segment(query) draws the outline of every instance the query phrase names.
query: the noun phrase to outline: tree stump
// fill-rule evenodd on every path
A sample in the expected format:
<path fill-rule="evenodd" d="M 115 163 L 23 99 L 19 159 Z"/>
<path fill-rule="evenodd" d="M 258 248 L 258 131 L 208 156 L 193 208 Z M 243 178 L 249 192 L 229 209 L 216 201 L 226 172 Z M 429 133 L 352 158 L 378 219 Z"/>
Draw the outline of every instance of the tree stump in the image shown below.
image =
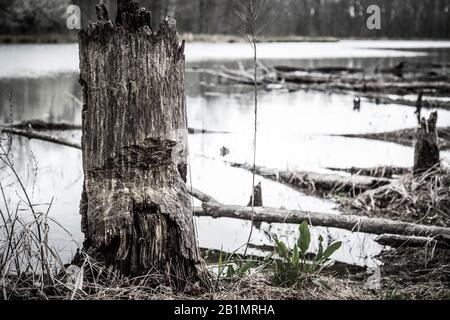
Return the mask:
<path fill-rule="evenodd" d="M 84 188 L 80 209 L 82 217 L 82 227 L 86 240 L 84 246 L 90 254 L 127 275 L 144 275 L 151 269 L 165 272 L 179 287 L 198 280 L 201 261 L 197 245 L 190 199 L 185 182 L 187 127 L 185 88 L 185 67 L 184 44 L 179 45 L 175 19 L 166 19 L 161 22 L 159 33 L 151 30 L 151 14 L 134 1 L 119 0 L 116 24 L 110 22 L 105 5 L 97 5 L 97 22 L 91 24 L 86 31 L 81 31 L 79 35 L 81 82 L 83 88 L 84 102 L 82 114 L 82 148 L 83 154 Z"/>
<path fill-rule="evenodd" d="M 261 182 L 259 182 L 255 187 L 254 185 L 254 189 L 250 198 L 249 202 L 247 206 L 250 207 L 263 207 L 262 192 Z M 253 194 L 255 199 L 253 202 Z"/>
<path fill-rule="evenodd" d="M 414 162 L 414 174 L 419 174 L 424 172 L 434 167 L 438 167 L 440 164 L 440 154 L 438 141 L 437 124 L 438 114 L 439 113 L 435 112 L 431 114 L 429 119 L 422 118 L 420 125 L 417 131 L 417 140 L 415 145 Z"/>

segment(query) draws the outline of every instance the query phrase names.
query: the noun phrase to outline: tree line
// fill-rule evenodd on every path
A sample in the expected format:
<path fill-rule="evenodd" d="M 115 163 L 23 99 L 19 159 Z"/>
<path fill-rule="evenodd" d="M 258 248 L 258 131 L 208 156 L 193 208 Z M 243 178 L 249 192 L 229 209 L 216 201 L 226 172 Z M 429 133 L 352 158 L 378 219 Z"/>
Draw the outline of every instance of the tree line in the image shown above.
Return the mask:
<path fill-rule="evenodd" d="M 270 23 L 266 34 L 273 36 L 350 37 L 423 38 L 437 38 L 444 39 L 450 37 L 450 0 L 268 0 L 266 9 L 269 13 Z M 141 4 L 152 11 L 154 24 L 167 15 L 173 15 L 177 19 L 179 32 L 198 34 L 241 34 L 242 24 L 236 14 L 235 0 L 140 0 Z M 65 32 L 65 10 L 70 3 L 80 6 L 82 14 L 82 25 L 86 26 L 89 21 L 95 21 L 95 0 L 0 0 L 0 33 L 28 33 Z M 381 30 L 370 30 L 365 26 L 368 16 L 367 9 L 370 5 L 378 5 L 381 9 Z M 116 0 L 106 0 L 114 17 Z"/>

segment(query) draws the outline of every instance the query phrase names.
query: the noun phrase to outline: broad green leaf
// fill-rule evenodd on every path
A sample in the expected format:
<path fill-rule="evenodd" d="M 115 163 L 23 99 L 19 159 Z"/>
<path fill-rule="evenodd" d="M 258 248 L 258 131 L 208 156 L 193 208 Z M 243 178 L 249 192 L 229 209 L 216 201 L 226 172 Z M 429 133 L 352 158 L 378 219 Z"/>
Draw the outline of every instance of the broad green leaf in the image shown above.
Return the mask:
<path fill-rule="evenodd" d="M 278 254 L 282 257 L 284 258 L 288 261 L 290 260 L 289 257 L 289 251 L 285 244 L 281 241 L 280 240 L 276 240 Z"/>
<path fill-rule="evenodd" d="M 310 233 L 308 223 L 305 221 L 304 220 L 300 226 L 299 225 L 300 236 L 298 240 L 298 245 L 303 255 L 305 255 L 309 247 L 311 238 L 310 237 Z"/>
<path fill-rule="evenodd" d="M 330 246 L 329 245 L 326 249 L 323 254 L 323 260 L 325 260 L 327 259 L 333 254 L 341 247 L 342 243 L 341 241 L 340 241 L 332 243 Z"/>
<path fill-rule="evenodd" d="M 295 245 L 293 251 L 293 253 L 292 262 L 295 269 L 297 268 L 299 264 L 300 256 L 299 252 L 298 247 L 299 246 Z"/>

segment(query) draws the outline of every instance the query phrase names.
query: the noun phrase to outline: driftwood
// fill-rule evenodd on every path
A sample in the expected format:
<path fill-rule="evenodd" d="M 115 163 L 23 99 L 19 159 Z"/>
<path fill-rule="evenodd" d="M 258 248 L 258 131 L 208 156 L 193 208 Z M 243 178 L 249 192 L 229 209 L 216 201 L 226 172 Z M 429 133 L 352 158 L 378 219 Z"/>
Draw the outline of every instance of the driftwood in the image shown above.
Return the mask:
<path fill-rule="evenodd" d="M 432 238 L 428 237 L 418 236 L 411 236 L 399 235 L 386 234 L 376 237 L 375 241 L 380 244 L 396 248 L 401 247 L 429 247 L 450 248 L 450 236 L 440 235 Z"/>
<path fill-rule="evenodd" d="M 437 112 L 433 112 L 428 120 L 424 118 L 421 121 L 419 129 L 417 131 L 415 148 L 414 157 L 414 166 L 413 171 L 416 175 L 424 172 L 432 168 L 440 165 L 440 153 L 438 141 L 438 134 L 436 126 L 438 116 Z"/>
<path fill-rule="evenodd" d="M 196 283 L 203 274 L 202 261 L 197 245 L 190 199 L 184 180 L 187 160 L 187 119 L 186 115 L 184 43 L 179 43 L 175 20 L 168 18 L 162 21 L 158 32 L 153 32 L 149 12 L 133 1 L 119 0 L 115 25 L 110 21 L 105 6 L 97 6 L 97 22 L 89 25 L 88 31 L 81 31 L 79 36 L 81 80 L 83 91 L 83 134 L 82 138 L 84 186 L 80 208 L 86 250 L 106 264 L 115 268 L 128 275 L 142 275 L 153 269 L 165 274 L 180 289 L 188 283 Z"/>
<path fill-rule="evenodd" d="M 256 171 L 255 173 L 266 178 L 289 185 L 296 188 L 316 191 L 321 192 L 346 192 L 350 194 L 357 194 L 382 186 L 392 183 L 389 179 L 363 176 L 344 176 L 329 174 L 322 174 L 310 172 L 296 171 L 283 171 L 256 166 Z M 229 162 L 226 162 L 233 167 L 241 168 L 253 172 L 253 167 L 252 165 Z"/>
<path fill-rule="evenodd" d="M 446 65 L 411 64 L 403 62 L 393 68 L 381 70 L 367 70 L 348 68 L 327 67 L 310 69 L 285 66 L 267 67 L 261 68 L 257 78 L 258 86 L 270 86 L 276 84 L 282 84 L 281 88 L 296 89 L 311 89 L 324 90 L 353 91 L 368 93 L 400 94 L 401 95 L 420 92 L 432 92 L 436 95 L 447 95 L 450 91 L 450 74 Z M 235 70 L 222 67 L 220 71 L 211 69 L 196 70 L 219 78 L 231 82 L 247 85 L 254 85 L 250 71 L 242 68 Z"/>
<path fill-rule="evenodd" d="M 314 226 L 319 226 L 336 228 L 359 232 L 382 235 L 383 234 L 393 234 L 436 237 L 441 235 L 450 236 L 450 228 L 435 226 L 429 226 L 412 223 L 376 218 L 370 218 L 353 215 L 341 215 L 309 212 L 297 210 L 292 210 L 269 208 L 254 208 L 255 214 L 253 218 L 254 222 L 279 223 L 301 224 L 304 221 L 308 221 Z M 202 208 L 195 208 L 195 214 L 198 216 L 206 216 L 216 218 L 231 218 L 252 221 L 252 208 L 242 206 L 228 205 L 224 205 L 213 202 L 207 202 L 202 204 Z"/>
<path fill-rule="evenodd" d="M 29 139 L 35 139 L 66 146 L 82 150 L 81 149 L 81 145 L 67 140 L 62 138 L 53 136 L 45 133 L 32 130 L 27 130 L 19 129 L 4 127 L 0 127 L 0 132 L 15 135 L 21 136 L 25 137 Z"/>

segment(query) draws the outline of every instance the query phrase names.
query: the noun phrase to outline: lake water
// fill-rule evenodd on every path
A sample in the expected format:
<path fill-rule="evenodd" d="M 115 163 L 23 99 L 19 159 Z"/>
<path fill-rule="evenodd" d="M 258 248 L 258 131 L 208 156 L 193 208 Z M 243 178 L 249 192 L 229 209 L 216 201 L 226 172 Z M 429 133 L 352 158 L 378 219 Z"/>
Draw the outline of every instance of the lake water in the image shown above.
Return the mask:
<path fill-rule="evenodd" d="M 413 161 L 413 149 L 397 144 L 332 136 L 338 134 L 379 132 L 415 127 L 416 119 L 413 108 L 396 105 L 377 105 L 363 100 L 361 112 L 353 112 L 353 96 L 300 91 L 294 92 L 262 91 L 260 95 L 257 164 L 271 168 L 308 170 L 319 172 L 329 172 L 327 168 L 368 167 L 388 165 L 410 167 Z M 225 145 L 231 152 L 223 159 L 242 163 L 252 161 L 253 118 L 253 98 L 251 92 L 234 87 L 212 86 L 210 77 L 194 72 L 187 72 L 187 95 L 189 127 L 228 132 L 224 134 L 190 135 L 189 140 L 193 186 L 211 195 L 225 204 L 247 205 L 251 191 L 251 173 L 227 166 L 220 156 L 220 148 Z M 76 44 L 58 45 L 0 45 L 0 123 L 7 122 L 12 109 L 14 121 L 38 119 L 81 124 L 81 108 L 76 99 L 81 99 L 81 89 L 78 83 L 78 49 Z M 35 202 L 44 206 L 54 197 L 51 215 L 71 233 L 72 239 L 61 231 L 54 230 L 51 236 L 53 242 L 67 258 L 82 241 L 78 208 L 83 180 L 80 151 L 40 141 L 13 137 L 13 154 L 16 168 L 26 182 Z M 450 42 L 382 41 L 343 41 L 335 43 L 265 43 L 259 45 L 260 58 L 268 65 L 281 64 L 309 67 L 318 66 L 385 67 L 394 65 L 402 60 L 447 62 L 450 55 Z M 250 226 L 248 222 L 230 219 L 198 218 L 196 222 L 200 247 L 229 251 L 234 251 L 246 242 Z M 247 63 L 252 51 L 246 43 L 220 44 L 188 43 L 186 52 L 187 68 L 204 67 L 213 68 L 224 64 L 230 67 L 237 67 L 237 61 Z M 327 242 L 337 239 L 344 241 L 344 247 L 334 256 L 338 260 L 360 265 L 376 266 L 377 262 L 373 257 L 383 248 L 373 241 L 374 236 L 329 228 L 315 227 L 314 238 L 321 234 Z M 257 177 L 262 183 L 264 206 L 340 214 L 334 202 L 305 195 L 275 182 Z M 257 245 L 271 245 L 267 232 L 277 233 L 280 237 L 292 242 L 297 233 L 296 225 L 262 224 L 261 230 L 255 230 L 252 242 Z M 450 111 L 439 110 L 439 126 L 450 126 Z M 56 133 L 74 141 L 79 141 L 81 133 L 77 131 Z M 12 202 L 16 201 L 15 186 L 7 188 Z M 13 179 L 4 172 L 0 176 L 4 185 Z M 450 160 L 450 152 L 442 152 L 445 164 Z M 14 105 L 10 109 L 9 94 Z"/>

